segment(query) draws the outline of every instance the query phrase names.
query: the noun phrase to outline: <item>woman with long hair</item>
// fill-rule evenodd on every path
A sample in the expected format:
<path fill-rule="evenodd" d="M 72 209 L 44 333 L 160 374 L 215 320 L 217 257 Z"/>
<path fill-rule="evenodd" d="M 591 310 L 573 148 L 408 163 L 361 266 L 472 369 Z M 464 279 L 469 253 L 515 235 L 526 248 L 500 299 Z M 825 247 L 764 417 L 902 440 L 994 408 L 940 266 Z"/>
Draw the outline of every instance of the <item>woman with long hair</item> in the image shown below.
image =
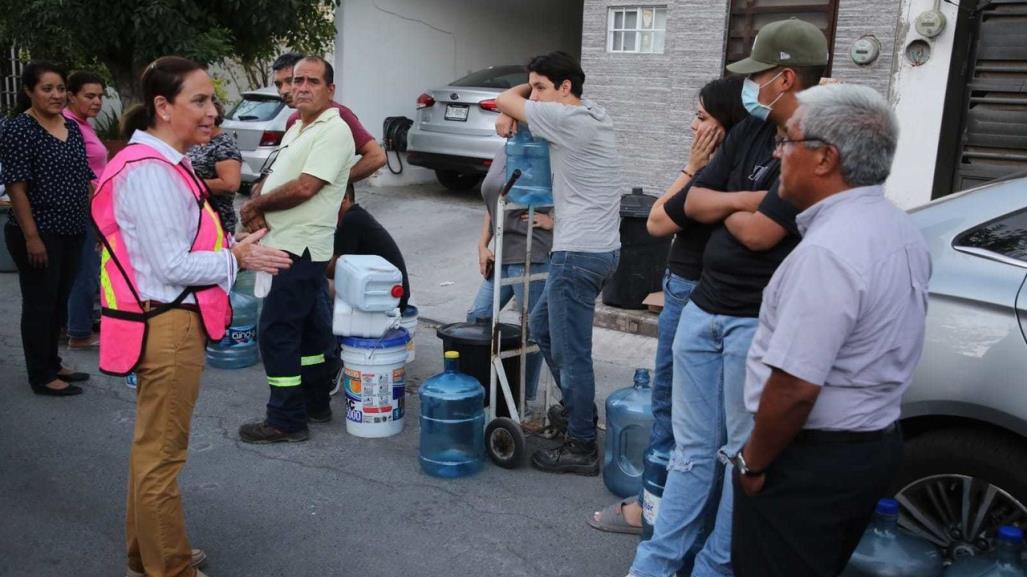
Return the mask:
<path fill-rule="evenodd" d="M 29 384 L 35 394 L 54 396 L 68 396 L 80 394 L 83 390 L 73 383 L 87 380 L 90 375 L 65 369 L 57 351 L 61 328 L 66 318 L 68 297 L 79 265 L 84 237 L 88 224 L 88 204 L 90 183 L 95 177 L 88 164 L 83 136 L 77 123 L 62 116 L 67 94 L 65 73 L 54 64 L 37 61 L 24 66 L 19 97 L 19 114 L 6 123 L 0 143 L 1 177 L 13 206 L 4 231 L 7 247 L 17 266 L 22 297 L 21 333 Z"/>

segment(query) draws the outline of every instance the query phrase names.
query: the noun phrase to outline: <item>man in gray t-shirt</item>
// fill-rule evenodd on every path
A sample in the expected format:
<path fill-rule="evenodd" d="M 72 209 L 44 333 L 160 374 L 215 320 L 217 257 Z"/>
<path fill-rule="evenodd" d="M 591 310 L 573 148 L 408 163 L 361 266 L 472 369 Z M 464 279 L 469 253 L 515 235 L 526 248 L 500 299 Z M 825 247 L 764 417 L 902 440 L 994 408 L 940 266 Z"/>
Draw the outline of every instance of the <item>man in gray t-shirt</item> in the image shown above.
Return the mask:
<path fill-rule="evenodd" d="M 606 280 L 614 273 L 619 257 L 619 233 L 620 163 L 612 121 L 604 109 L 581 97 L 585 76 L 577 61 L 564 52 L 554 52 L 534 58 L 528 65 L 530 83 L 511 88 L 497 97 L 497 106 L 501 113 L 495 125 L 500 136 L 509 137 L 516 129 L 516 121 L 526 122 L 533 135 L 549 141 L 556 219 L 549 277 L 543 294 L 529 319 L 533 339 L 537 341 L 563 395 L 562 405 L 549 412 L 553 425 L 567 427 L 567 440 L 560 447 L 536 451 L 531 464 L 542 471 L 597 475 L 599 471 L 594 402 L 595 385 L 591 351 L 595 301 Z"/>

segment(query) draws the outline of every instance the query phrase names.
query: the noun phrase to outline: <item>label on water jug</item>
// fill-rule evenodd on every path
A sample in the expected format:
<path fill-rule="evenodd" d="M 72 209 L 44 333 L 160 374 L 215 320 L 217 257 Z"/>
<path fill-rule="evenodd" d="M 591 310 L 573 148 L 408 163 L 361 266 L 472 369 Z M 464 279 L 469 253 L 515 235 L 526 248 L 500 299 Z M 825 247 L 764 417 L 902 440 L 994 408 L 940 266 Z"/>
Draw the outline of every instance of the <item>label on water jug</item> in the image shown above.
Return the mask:
<path fill-rule="evenodd" d="M 343 372 L 343 386 L 347 402 L 347 419 L 356 423 L 384 423 L 402 418 L 404 413 L 405 369 L 401 368 L 392 370 L 391 373 L 380 373 L 362 372 L 347 367 Z"/>
<path fill-rule="evenodd" d="M 643 490 L 643 494 L 642 513 L 645 520 L 650 526 L 655 526 L 656 519 L 658 514 L 662 498 L 651 493 L 647 490 Z"/>
<path fill-rule="evenodd" d="M 220 349 L 225 349 L 250 344 L 255 340 L 256 334 L 256 325 L 241 325 L 239 326 L 232 326 L 227 329 L 224 337 L 215 345 Z"/>

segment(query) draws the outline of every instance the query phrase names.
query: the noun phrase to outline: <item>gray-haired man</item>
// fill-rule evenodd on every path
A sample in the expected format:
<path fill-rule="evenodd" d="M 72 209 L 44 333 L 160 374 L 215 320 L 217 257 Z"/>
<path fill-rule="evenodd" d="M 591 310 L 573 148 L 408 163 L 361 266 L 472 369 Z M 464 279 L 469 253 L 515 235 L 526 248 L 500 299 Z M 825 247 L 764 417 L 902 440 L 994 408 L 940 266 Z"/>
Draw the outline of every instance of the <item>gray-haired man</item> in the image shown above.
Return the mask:
<path fill-rule="evenodd" d="M 901 457 L 901 436 L 896 426 L 901 398 L 922 352 L 931 262 L 925 241 L 908 216 L 885 199 L 882 186 L 889 173 L 897 141 L 897 122 L 885 99 L 870 88 L 842 84 L 813 88 L 798 95 L 800 105 L 777 140 L 776 156 L 781 160 L 780 195 L 802 211 L 796 219 L 804 238 L 776 271 L 765 292 L 757 331 L 747 358 L 746 407 L 756 414 L 753 434 L 741 452 L 733 457 L 736 477 L 732 561 L 737 577 L 834 576 L 842 570 L 871 516 L 876 500 L 887 492 Z"/>

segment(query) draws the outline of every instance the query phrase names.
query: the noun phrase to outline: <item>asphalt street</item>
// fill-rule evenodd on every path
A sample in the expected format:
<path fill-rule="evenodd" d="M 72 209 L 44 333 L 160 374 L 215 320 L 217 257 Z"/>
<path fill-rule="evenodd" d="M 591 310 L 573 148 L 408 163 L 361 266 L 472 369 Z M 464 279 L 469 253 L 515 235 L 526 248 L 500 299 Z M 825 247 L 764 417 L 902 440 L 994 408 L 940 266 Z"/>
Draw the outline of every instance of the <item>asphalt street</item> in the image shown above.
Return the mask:
<path fill-rule="evenodd" d="M 553 476 L 525 467 L 510 471 L 489 465 L 477 476 L 451 481 L 423 475 L 418 467 L 417 385 L 441 369 L 441 342 L 434 336 L 436 323 L 461 321 L 479 283 L 475 246 L 482 208 L 477 193 L 454 194 L 429 185 L 387 189 L 359 189 L 357 198 L 397 237 L 410 269 L 414 297 L 425 319 L 417 331 L 417 360 L 408 367 L 407 417 L 404 433 L 387 439 L 362 439 L 346 434 L 342 404 L 334 401 L 335 419 L 329 424 L 313 425 L 309 443 L 253 447 L 238 441 L 237 426 L 262 415 L 268 392 L 261 365 L 234 371 L 207 369 L 193 421 L 190 457 L 180 480 L 192 545 L 208 550 L 210 577 L 435 576 L 618 576 L 626 574 L 637 541 L 635 537 L 598 533 L 584 523 L 590 512 L 614 500 L 599 477 Z M 20 300 L 16 274 L 0 274 L 0 369 L 5 401 L 0 405 L 0 577 L 92 577 L 124 575 L 123 521 L 127 464 L 134 418 L 134 394 L 121 379 L 101 375 L 96 369 L 96 351 L 67 351 L 66 364 L 94 375 L 79 398 L 33 396 L 27 383 L 19 334 Z M 599 404 L 611 391 L 629 384 L 634 367 L 652 367 L 655 340 L 596 328 L 594 353 Z"/>

